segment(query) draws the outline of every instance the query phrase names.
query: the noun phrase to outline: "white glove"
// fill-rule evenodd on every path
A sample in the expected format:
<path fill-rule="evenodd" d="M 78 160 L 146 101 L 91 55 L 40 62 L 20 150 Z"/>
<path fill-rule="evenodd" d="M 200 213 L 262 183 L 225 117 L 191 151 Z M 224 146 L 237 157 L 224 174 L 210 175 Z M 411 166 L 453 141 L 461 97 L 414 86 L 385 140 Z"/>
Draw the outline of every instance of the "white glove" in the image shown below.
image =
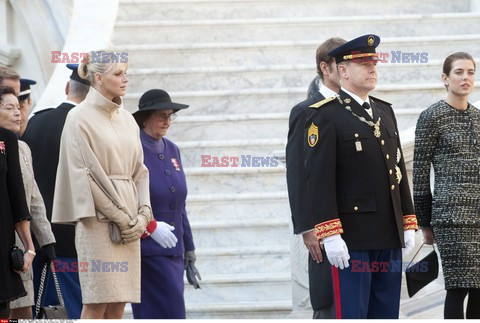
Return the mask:
<path fill-rule="evenodd" d="M 415 245 L 415 230 L 411 229 L 412 230 L 408 230 L 404 231 L 404 236 L 405 248 L 402 249 L 404 255 L 408 254 L 414 249 Z"/>
<path fill-rule="evenodd" d="M 342 239 L 340 234 L 333 235 L 322 239 L 325 251 L 328 259 L 331 264 L 338 268 L 342 269 L 350 267 L 348 261 L 350 258 L 347 246 L 344 240 Z"/>
<path fill-rule="evenodd" d="M 164 248 L 171 248 L 175 247 L 178 240 L 177 239 L 174 233 L 170 232 L 176 229 L 173 227 L 166 223 L 161 221 L 157 221 L 157 227 L 153 233 L 149 236 L 153 239 L 158 243 Z"/>

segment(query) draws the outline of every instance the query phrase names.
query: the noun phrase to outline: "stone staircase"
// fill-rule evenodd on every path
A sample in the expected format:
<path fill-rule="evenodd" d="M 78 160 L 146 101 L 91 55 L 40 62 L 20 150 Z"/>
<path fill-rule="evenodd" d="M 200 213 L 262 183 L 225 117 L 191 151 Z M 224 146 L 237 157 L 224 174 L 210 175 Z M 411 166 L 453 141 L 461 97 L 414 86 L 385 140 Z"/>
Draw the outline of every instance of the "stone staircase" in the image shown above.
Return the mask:
<path fill-rule="evenodd" d="M 315 51 L 318 45 L 329 37 L 338 36 L 348 39 L 367 33 L 377 33 L 382 39 L 378 52 L 389 53 L 388 63 L 379 63 L 379 84 L 374 95 L 393 103 L 401 130 L 414 126 L 419 112 L 446 95 L 440 78 L 443 59 L 450 53 L 461 50 L 480 58 L 480 13 L 470 13 L 470 0 L 448 1 L 427 0 L 419 2 L 411 0 L 397 1 L 374 0 L 370 1 L 294 0 L 120 0 L 113 41 L 115 48 L 129 52 L 129 88 L 125 100 L 125 107 L 133 112 L 142 93 L 151 88 L 167 89 L 174 101 L 190 104 L 190 109 L 180 112 L 167 135 L 181 147 L 189 189 L 187 208 L 197 247 L 198 266 L 203 278 L 200 291 L 186 285 L 187 318 L 286 318 L 292 310 L 292 296 L 290 260 L 290 214 L 287 197 L 284 166 L 272 167 L 202 167 L 202 155 L 238 157 L 244 156 L 273 157 L 273 151 L 284 151 L 290 108 L 305 98 L 308 85 L 315 75 Z M 428 62 L 392 63 L 392 52 L 428 53 Z M 404 317 L 421 316 L 404 301 Z M 480 99 L 477 91 L 471 102 Z M 441 293 L 438 286 L 432 293 Z"/>

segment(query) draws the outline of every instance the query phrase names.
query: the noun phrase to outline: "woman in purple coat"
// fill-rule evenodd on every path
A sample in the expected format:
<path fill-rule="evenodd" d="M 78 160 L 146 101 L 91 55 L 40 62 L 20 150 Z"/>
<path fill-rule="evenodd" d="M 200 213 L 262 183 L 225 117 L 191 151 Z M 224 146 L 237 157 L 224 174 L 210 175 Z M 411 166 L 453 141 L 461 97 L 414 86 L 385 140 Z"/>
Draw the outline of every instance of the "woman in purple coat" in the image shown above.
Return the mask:
<path fill-rule="evenodd" d="M 198 288 L 195 276 L 200 277 L 194 265 L 196 259 L 192 234 L 185 207 L 187 192 L 186 181 L 178 147 L 165 137 L 177 110 L 188 108 L 188 105 L 173 103 L 167 92 L 157 89 L 147 91 L 140 97 L 139 110 L 133 114 L 141 130 L 140 135 L 144 153 L 144 162 L 149 170 L 151 203 L 153 214 L 157 223 L 157 229 L 151 234 L 152 239 L 141 240 L 141 304 L 132 304 L 134 319 L 186 319 L 185 311 L 183 271 L 187 269 L 187 278 L 191 284 Z"/>

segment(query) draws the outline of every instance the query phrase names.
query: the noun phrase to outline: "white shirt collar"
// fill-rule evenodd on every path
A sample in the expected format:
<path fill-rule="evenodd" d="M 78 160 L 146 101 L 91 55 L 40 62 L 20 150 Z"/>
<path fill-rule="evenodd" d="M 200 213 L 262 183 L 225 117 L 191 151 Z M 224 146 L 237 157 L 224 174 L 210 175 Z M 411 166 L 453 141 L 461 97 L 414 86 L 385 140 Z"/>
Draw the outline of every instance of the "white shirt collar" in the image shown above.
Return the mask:
<path fill-rule="evenodd" d="M 77 105 L 77 103 L 69 100 L 62 101 L 65 103 L 71 104 L 75 106 Z"/>
<path fill-rule="evenodd" d="M 336 95 L 336 92 L 332 90 L 326 86 L 322 83 L 320 88 L 319 91 L 325 98 L 328 98 Z"/>
<path fill-rule="evenodd" d="M 341 91 L 342 90 L 349 95 L 361 106 L 363 106 L 364 101 L 365 102 L 369 103 L 370 107 L 371 107 L 371 103 L 369 98 L 367 95 L 367 99 L 366 101 L 362 100 L 359 96 L 349 91 L 343 87 L 341 87 Z M 373 113 L 372 108 L 368 109 L 366 109 L 366 111 L 373 119 Z"/>

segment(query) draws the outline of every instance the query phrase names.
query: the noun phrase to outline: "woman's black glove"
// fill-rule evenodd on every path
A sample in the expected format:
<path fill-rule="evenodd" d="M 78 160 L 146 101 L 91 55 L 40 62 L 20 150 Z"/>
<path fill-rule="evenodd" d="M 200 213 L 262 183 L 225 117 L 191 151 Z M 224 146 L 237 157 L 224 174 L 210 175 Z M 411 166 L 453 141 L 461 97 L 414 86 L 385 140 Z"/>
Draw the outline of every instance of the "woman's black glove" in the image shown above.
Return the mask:
<path fill-rule="evenodd" d="M 56 255 L 54 245 L 55 247 L 55 243 L 51 243 L 42 247 L 42 268 L 45 263 L 49 264 L 55 259 Z"/>
<path fill-rule="evenodd" d="M 195 266 L 196 256 L 194 251 L 190 251 L 186 251 L 184 260 L 187 279 L 190 285 L 191 284 L 195 289 L 199 289 L 200 287 L 199 282 L 198 284 L 197 278 L 197 276 L 200 281 L 201 277 L 196 267 Z"/>

